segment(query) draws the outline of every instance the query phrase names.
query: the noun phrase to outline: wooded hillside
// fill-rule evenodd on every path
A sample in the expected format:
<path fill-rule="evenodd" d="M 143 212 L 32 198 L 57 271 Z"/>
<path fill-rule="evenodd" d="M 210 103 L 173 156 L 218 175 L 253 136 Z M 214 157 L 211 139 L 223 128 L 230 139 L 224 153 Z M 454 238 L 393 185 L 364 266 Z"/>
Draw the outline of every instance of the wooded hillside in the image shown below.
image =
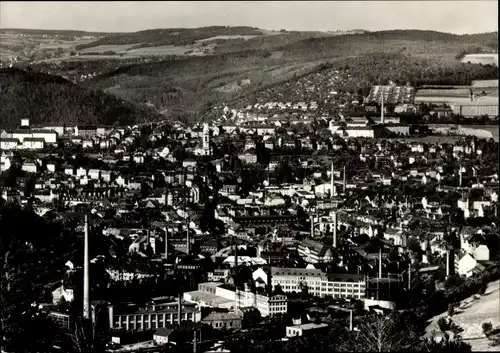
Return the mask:
<path fill-rule="evenodd" d="M 89 90 L 73 84 L 60 77 L 14 69 L 0 69 L 0 80 L 0 128 L 14 128 L 18 126 L 22 118 L 29 118 L 33 124 L 56 121 L 71 124 L 103 124 L 107 125 L 120 124 L 129 124 L 159 118 L 159 114 L 147 107 L 128 102 L 109 94 L 99 91 Z"/>

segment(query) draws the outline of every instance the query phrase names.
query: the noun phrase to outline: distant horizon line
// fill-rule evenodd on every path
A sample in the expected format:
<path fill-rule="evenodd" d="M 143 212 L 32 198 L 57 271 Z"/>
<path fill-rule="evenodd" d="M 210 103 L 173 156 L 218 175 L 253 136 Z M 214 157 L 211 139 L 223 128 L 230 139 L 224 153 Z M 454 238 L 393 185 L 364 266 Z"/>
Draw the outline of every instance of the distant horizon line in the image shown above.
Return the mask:
<path fill-rule="evenodd" d="M 205 25 L 207 26 L 189 27 L 163 27 L 143 29 L 135 31 L 99 31 L 75 29 L 55 29 L 33 28 L 2 28 L 0 25 L 0 31 L 14 30 L 35 31 L 60 32 L 76 32 L 102 34 L 128 34 L 147 31 L 166 29 L 194 29 L 216 27 L 225 27 L 229 28 L 246 27 L 264 31 L 279 32 L 283 30 L 287 32 L 319 32 L 323 33 L 336 32 L 363 31 L 372 33 L 394 31 L 426 31 L 435 32 L 460 36 L 465 35 L 474 35 L 494 33 L 498 33 L 498 29 L 493 31 L 482 32 L 456 33 L 443 31 L 432 29 L 422 29 L 408 28 L 404 29 L 398 28 L 378 30 L 360 29 L 362 28 L 344 29 L 314 30 L 304 30 L 282 29 L 268 29 L 245 25 L 232 26 L 222 25 Z"/>

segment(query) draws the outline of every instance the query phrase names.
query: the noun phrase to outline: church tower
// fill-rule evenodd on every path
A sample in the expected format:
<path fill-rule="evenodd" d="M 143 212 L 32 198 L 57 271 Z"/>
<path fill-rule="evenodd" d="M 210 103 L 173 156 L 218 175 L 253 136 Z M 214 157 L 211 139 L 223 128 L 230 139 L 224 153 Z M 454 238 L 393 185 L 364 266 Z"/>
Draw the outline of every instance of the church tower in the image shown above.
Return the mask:
<path fill-rule="evenodd" d="M 202 148 L 204 152 L 204 155 L 211 155 L 210 140 L 210 129 L 208 123 L 204 123 L 203 128 L 202 144 Z"/>

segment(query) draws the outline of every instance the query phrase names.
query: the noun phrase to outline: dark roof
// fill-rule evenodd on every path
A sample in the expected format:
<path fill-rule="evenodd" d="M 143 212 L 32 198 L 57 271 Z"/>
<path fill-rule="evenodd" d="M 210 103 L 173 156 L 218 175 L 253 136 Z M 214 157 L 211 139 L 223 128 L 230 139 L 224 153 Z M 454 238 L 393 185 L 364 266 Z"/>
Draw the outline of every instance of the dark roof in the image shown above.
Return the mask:
<path fill-rule="evenodd" d="M 80 130 L 96 130 L 97 128 L 97 126 L 88 125 L 90 126 L 83 125 L 79 125 L 76 127 Z"/>
<path fill-rule="evenodd" d="M 23 141 L 41 142 L 45 142 L 45 139 L 41 138 L 35 138 L 26 137 Z"/>
<path fill-rule="evenodd" d="M 173 329 L 162 328 L 158 328 L 154 334 L 154 335 L 159 336 L 168 337 L 173 331 Z"/>

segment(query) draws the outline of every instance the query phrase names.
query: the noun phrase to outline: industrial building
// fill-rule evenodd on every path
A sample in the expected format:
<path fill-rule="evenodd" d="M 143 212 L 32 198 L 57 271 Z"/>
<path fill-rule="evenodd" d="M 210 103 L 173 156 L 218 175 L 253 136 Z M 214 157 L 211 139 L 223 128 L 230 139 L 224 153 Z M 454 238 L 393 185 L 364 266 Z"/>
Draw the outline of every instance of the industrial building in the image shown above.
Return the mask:
<path fill-rule="evenodd" d="M 473 104 L 457 104 L 452 106 L 453 113 L 459 115 L 466 117 L 475 117 L 485 115 L 489 117 L 495 117 L 499 115 L 499 105 Z"/>
<path fill-rule="evenodd" d="M 365 280 L 363 276 L 355 274 L 327 274 L 320 270 L 316 269 L 286 268 L 271 267 L 271 283 L 274 289 L 278 284 L 285 293 L 295 292 L 299 292 L 305 287 L 311 295 L 321 297 L 346 298 L 361 299 L 365 297 Z M 253 274 L 254 281 L 260 281 L 267 285 L 268 283 L 268 275 L 261 269 L 257 269 Z"/>

